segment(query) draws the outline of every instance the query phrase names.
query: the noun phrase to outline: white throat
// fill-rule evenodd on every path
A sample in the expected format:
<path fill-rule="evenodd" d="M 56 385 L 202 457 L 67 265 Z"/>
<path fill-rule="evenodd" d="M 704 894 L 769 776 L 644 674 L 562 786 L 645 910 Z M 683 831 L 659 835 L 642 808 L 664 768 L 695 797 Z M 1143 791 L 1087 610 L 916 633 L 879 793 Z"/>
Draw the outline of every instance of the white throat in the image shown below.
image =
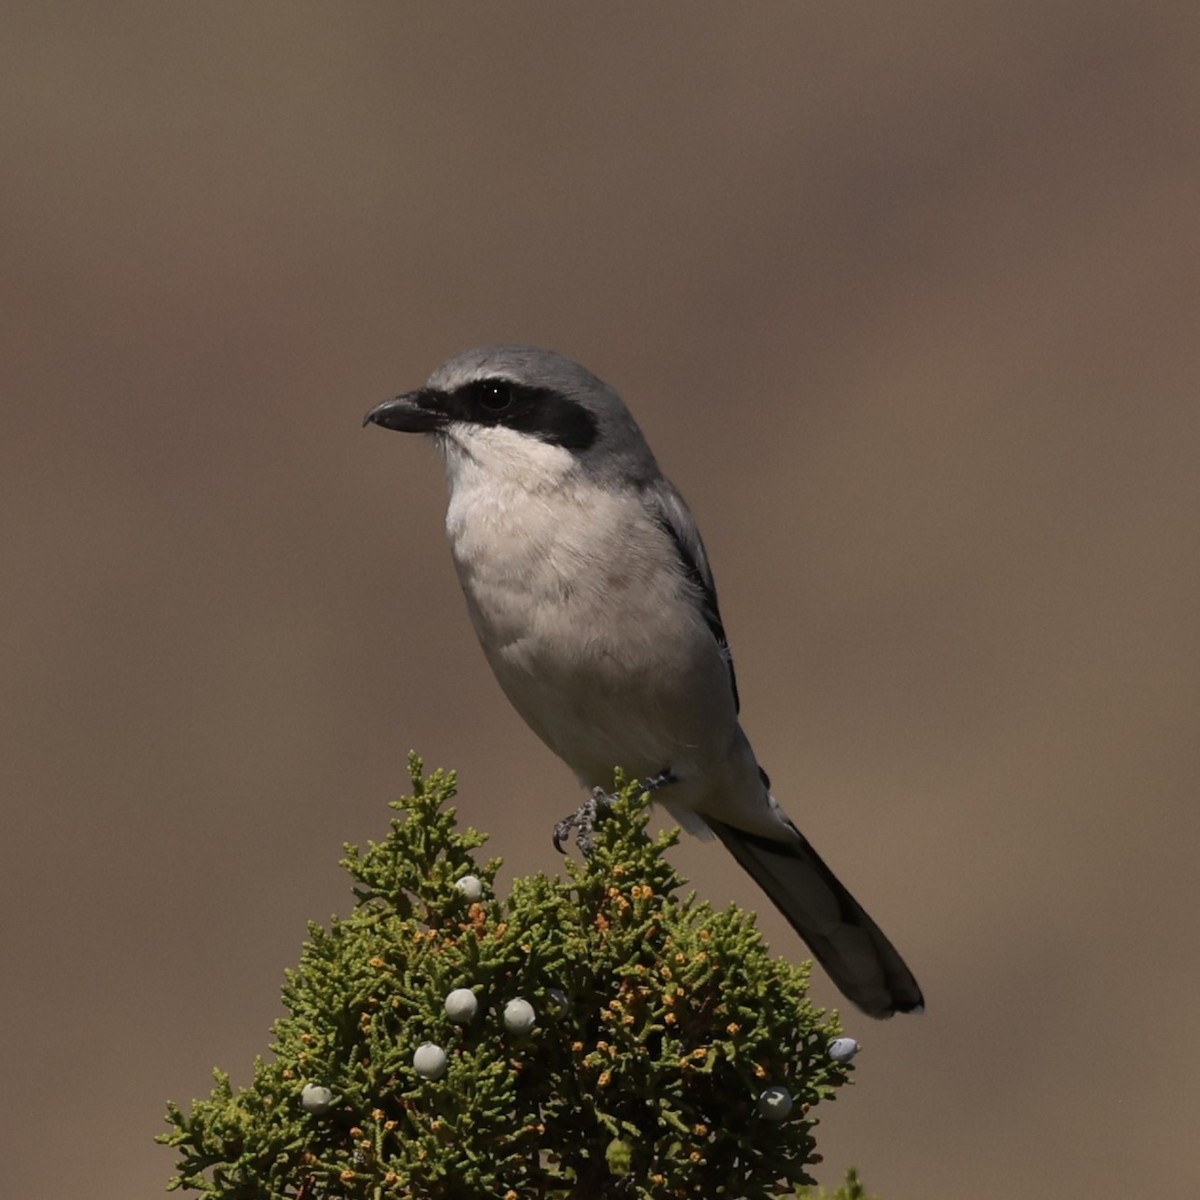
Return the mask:
<path fill-rule="evenodd" d="M 479 488 L 494 490 L 498 498 L 505 492 L 542 495 L 561 486 L 579 468 L 575 456 L 568 450 L 503 426 L 484 426 L 463 422 L 453 422 L 437 439 L 444 461 L 453 505 L 457 492 Z"/>

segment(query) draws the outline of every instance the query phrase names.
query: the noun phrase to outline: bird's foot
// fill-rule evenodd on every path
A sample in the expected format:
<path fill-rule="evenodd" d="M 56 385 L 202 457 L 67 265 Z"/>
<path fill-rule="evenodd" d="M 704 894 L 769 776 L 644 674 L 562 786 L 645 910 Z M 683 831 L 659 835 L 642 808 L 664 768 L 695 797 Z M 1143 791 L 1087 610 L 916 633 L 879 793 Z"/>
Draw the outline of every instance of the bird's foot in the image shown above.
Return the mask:
<path fill-rule="evenodd" d="M 553 831 L 553 844 L 560 853 L 565 853 L 565 845 L 574 830 L 576 843 L 584 857 L 590 857 L 595 848 L 594 833 L 596 827 L 608 812 L 617 798 L 616 793 L 606 793 L 603 788 L 594 787 L 586 801 L 576 811 L 557 823 Z M 670 768 L 664 768 L 660 773 L 639 782 L 641 791 L 653 792 L 678 780 Z"/>
<path fill-rule="evenodd" d="M 598 823 L 611 807 L 615 797 L 598 786 L 591 791 L 588 799 L 574 812 L 556 824 L 553 833 L 553 844 L 560 853 L 565 853 L 565 844 L 574 830 L 577 845 L 584 857 L 590 857 L 594 850 L 594 830 Z"/>

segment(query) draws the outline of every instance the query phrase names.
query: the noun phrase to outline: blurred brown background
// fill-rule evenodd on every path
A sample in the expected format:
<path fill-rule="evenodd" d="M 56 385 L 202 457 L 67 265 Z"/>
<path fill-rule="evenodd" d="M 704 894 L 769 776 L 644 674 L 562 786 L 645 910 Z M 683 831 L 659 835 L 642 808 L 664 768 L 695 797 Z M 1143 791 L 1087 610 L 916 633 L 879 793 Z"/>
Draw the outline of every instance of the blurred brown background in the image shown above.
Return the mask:
<path fill-rule="evenodd" d="M 151 1143 L 166 1100 L 207 1094 L 213 1064 L 246 1081 L 309 920 L 350 907 L 339 847 L 382 833 L 409 747 L 462 772 L 462 814 L 491 832 L 510 873 L 556 868 L 548 826 L 577 800 L 572 779 L 508 710 L 474 643 L 442 539 L 443 479 L 430 447 L 358 425 L 363 411 L 471 343 L 519 338 L 562 349 L 620 388 L 705 529 L 739 666 L 746 724 L 784 802 L 912 960 L 931 1003 L 923 1019 L 848 1020 L 865 1045 L 857 1084 L 825 1116 L 826 1181 L 855 1161 L 886 1198 L 1193 1194 L 1197 1185 L 1198 640 L 1200 456 L 1200 11 L 1194 3 L 944 3 L 892 5 L 8 4 L 0 46 L 3 427 L 0 444 L 3 837 L 2 1116 L 6 1195 L 110 1199 L 159 1195 L 174 1158 Z M 760 896 L 717 847 L 690 842 L 677 858 L 708 898 L 758 906 Z M 761 924 L 780 954 L 803 950 L 771 910 Z"/>

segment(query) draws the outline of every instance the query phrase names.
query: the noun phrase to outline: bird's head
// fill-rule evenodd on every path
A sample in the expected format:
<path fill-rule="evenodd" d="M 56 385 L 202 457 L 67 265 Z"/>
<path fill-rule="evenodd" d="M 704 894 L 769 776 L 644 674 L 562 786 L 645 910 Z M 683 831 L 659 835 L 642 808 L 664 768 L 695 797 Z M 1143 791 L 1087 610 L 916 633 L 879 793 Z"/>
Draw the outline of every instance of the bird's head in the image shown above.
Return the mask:
<path fill-rule="evenodd" d="M 596 477 L 617 474 L 634 481 L 657 473 L 657 467 L 639 429 L 616 391 L 578 364 L 558 353 L 526 345 L 498 345 L 469 349 L 437 367 L 424 386 L 390 399 L 370 410 L 363 420 L 391 430 L 432 434 L 452 468 L 463 458 L 487 469 L 503 469 L 507 475 L 527 470 L 531 476 L 563 476 L 580 472 Z"/>

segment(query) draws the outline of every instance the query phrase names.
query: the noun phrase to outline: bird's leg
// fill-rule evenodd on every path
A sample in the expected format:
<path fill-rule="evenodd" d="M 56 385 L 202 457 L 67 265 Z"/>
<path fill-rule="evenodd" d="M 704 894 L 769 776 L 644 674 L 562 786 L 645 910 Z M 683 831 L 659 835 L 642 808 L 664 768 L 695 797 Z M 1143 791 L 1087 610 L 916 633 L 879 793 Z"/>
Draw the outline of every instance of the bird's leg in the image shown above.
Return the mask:
<path fill-rule="evenodd" d="M 653 792 L 677 782 L 678 778 L 669 766 L 655 775 L 641 781 L 641 789 L 646 792 Z"/>
<path fill-rule="evenodd" d="M 615 793 L 606 793 L 602 787 L 594 787 L 588 799 L 574 812 L 556 824 L 553 833 L 553 844 L 560 853 L 565 853 L 564 847 L 573 829 L 576 835 L 576 843 L 584 857 L 590 857 L 594 849 L 594 830 L 609 810 L 617 797 Z M 675 774 L 668 766 L 655 775 L 640 781 L 640 791 L 654 792 L 677 781 Z"/>

